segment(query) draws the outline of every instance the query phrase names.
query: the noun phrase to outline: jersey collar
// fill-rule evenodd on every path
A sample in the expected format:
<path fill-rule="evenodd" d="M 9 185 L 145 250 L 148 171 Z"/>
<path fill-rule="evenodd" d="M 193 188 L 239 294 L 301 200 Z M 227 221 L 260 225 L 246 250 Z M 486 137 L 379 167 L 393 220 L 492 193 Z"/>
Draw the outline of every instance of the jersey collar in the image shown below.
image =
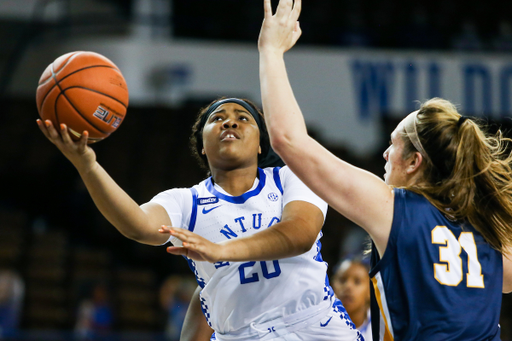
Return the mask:
<path fill-rule="evenodd" d="M 245 193 L 239 196 L 232 196 L 222 193 L 215 189 L 211 176 L 206 181 L 206 187 L 209 192 L 219 198 L 225 201 L 236 204 L 242 204 L 246 202 L 250 198 L 259 194 L 265 185 L 266 177 L 264 171 L 260 168 L 258 168 L 258 172 L 259 182 L 256 188 Z"/>

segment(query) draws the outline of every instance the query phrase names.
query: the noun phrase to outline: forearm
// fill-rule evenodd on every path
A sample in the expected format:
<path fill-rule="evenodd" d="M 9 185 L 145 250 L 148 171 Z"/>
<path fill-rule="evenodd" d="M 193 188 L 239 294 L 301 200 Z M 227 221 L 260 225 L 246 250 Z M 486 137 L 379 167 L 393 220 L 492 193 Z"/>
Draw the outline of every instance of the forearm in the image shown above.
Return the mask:
<path fill-rule="evenodd" d="M 106 219 L 121 233 L 125 236 L 136 241 L 147 244 L 160 245 L 165 241 L 163 236 L 157 233 L 158 226 L 151 226 L 147 215 L 135 201 L 120 187 L 100 165 L 96 162 L 88 171 L 77 168 L 84 183 L 92 199 L 99 210 Z"/>
<path fill-rule="evenodd" d="M 273 146 L 278 152 L 298 139 L 306 137 L 307 133 L 306 125 L 298 104 L 293 93 L 288 77 L 283 56 L 281 53 L 273 51 L 262 51 L 260 54 L 260 82 L 263 108 L 270 137 Z"/>
<path fill-rule="evenodd" d="M 277 225 L 275 225 L 263 231 L 257 233 L 251 236 L 240 238 L 223 242 L 222 246 L 221 261 L 264 261 L 292 257 L 305 253 L 311 248 L 317 236 L 291 222 L 282 222 Z"/>

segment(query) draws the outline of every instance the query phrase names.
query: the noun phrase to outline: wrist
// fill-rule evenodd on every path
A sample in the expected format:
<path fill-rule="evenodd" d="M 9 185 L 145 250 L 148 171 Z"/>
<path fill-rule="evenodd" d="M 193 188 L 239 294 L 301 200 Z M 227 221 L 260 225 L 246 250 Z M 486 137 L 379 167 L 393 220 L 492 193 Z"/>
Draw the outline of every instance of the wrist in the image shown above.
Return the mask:
<path fill-rule="evenodd" d="M 230 261 L 231 260 L 229 256 L 230 255 L 229 250 L 229 243 L 226 242 L 228 241 L 224 241 L 217 244 L 218 249 L 217 256 L 217 261 L 222 262 Z"/>
<path fill-rule="evenodd" d="M 268 48 L 261 48 L 260 46 L 259 51 L 259 53 L 261 57 L 270 58 L 283 58 L 284 56 L 284 51 L 280 49 L 271 48 L 267 47 Z"/>
<path fill-rule="evenodd" d="M 84 177 L 88 176 L 93 173 L 95 172 L 95 171 L 99 166 L 99 165 L 95 160 L 94 162 L 82 164 L 75 164 L 75 166 L 81 176 Z"/>

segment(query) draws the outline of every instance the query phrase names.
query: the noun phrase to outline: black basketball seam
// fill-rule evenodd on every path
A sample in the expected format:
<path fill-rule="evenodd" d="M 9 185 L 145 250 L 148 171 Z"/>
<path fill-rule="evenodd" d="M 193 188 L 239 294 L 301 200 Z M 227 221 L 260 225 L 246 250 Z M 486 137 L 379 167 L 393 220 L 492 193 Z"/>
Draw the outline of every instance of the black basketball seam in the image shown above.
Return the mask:
<path fill-rule="evenodd" d="M 111 96 L 99 91 L 85 87 L 79 86 L 72 86 L 65 89 L 66 90 L 74 88 L 78 88 L 83 89 L 100 94 L 106 97 L 108 97 L 116 101 L 122 105 L 123 105 L 124 108 L 127 109 L 127 107 L 125 104 L 114 97 Z M 121 116 L 124 118 L 125 116 L 126 115 Z"/>
<path fill-rule="evenodd" d="M 49 79 L 53 78 L 56 84 L 50 88 L 43 98 L 41 102 L 41 106 L 40 110 L 41 110 L 48 94 L 57 86 L 62 90 L 62 89 L 59 85 L 59 80 L 58 82 L 55 76 L 57 76 L 56 75 L 53 70 L 53 62 L 51 65 L 51 69 L 52 75 Z M 76 70 L 62 78 L 60 81 L 62 81 L 73 74 L 86 69 L 98 67 L 104 67 L 112 69 L 117 71 L 122 75 L 119 69 L 110 66 L 104 65 L 93 65 Z M 123 104 L 125 107 L 127 106 Z M 63 66 L 61 69 L 62 70 Z"/>
<path fill-rule="evenodd" d="M 46 81 L 41 84 L 37 85 L 39 86 L 46 83 L 52 79 L 57 83 L 55 78 L 54 76 L 53 65 L 53 61 L 50 67 L 51 75 Z M 53 85 L 47 92 L 43 98 L 41 102 L 41 108 L 39 108 L 39 110 L 40 112 L 46 99 L 51 90 L 55 88 L 55 85 Z M 77 53 L 75 53 L 68 58 L 65 63 L 60 69 L 61 70 L 62 70 Z"/>
<path fill-rule="evenodd" d="M 88 123 L 93 127 L 103 134 L 109 135 L 111 134 L 105 131 L 104 131 L 96 126 L 93 122 L 89 121 L 87 117 L 82 114 L 74 105 L 66 95 L 64 91 L 63 92 L 61 88 L 61 91 L 57 97 L 55 103 L 55 110 L 54 108 L 56 118 L 58 122 L 57 113 L 57 104 L 59 96 L 64 96 L 68 102 L 79 115 Z"/>

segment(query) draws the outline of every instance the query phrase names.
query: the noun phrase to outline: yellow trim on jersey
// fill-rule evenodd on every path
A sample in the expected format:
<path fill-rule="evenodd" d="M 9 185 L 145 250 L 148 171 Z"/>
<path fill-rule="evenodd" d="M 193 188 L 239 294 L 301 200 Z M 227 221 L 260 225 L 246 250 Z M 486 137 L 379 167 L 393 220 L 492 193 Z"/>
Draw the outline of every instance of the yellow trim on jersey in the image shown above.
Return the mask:
<path fill-rule="evenodd" d="M 384 333 L 383 341 L 393 341 L 394 339 L 389 327 L 388 321 L 386 315 L 384 311 L 383 306 L 381 295 L 381 293 L 378 286 L 378 282 L 376 276 L 372 278 L 371 279 L 374 288 L 375 296 L 376 299 L 379 306 L 380 313 L 381 317 L 381 321 L 384 321 L 385 328 Z"/>

